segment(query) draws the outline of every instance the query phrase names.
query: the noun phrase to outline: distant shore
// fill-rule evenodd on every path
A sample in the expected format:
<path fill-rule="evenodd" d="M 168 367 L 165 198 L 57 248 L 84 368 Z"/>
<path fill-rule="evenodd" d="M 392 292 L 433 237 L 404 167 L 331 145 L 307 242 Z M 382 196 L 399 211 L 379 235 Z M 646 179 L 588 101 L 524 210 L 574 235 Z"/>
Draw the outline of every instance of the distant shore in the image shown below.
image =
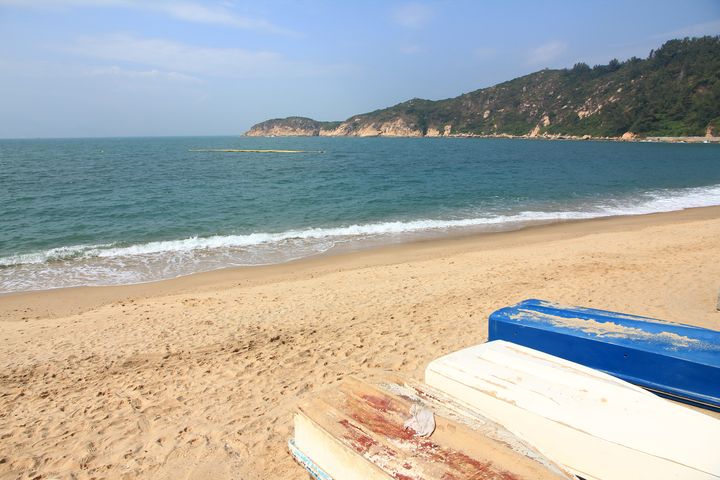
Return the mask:
<path fill-rule="evenodd" d="M 600 137 L 587 135 L 580 136 L 559 134 L 540 134 L 536 135 L 486 134 L 457 133 L 455 134 L 429 135 L 420 136 L 416 135 L 358 135 L 362 138 L 476 138 L 499 139 L 518 139 L 551 140 L 592 141 L 634 142 L 645 143 L 682 143 L 705 144 L 720 144 L 720 136 L 650 136 L 646 137 L 631 135 L 612 137 L 604 136 Z M 327 135 L 312 135 L 288 133 L 284 134 L 261 135 L 255 134 L 249 135 L 246 133 L 242 136 L 248 136 L 265 138 L 282 137 L 324 137 Z M 351 134 L 341 137 L 353 137 Z"/>
<path fill-rule="evenodd" d="M 529 135 L 515 135 L 503 134 L 493 135 L 453 134 L 452 137 L 471 138 L 502 138 L 525 139 L 556 140 L 597 141 L 641 142 L 646 143 L 720 143 L 720 137 L 714 136 L 686 136 L 664 137 L 647 137 L 633 136 L 611 137 L 595 137 L 587 135 L 581 136 L 577 136 L 557 134 L 543 134 L 535 136 Z"/>
<path fill-rule="evenodd" d="M 641 137 L 637 136 L 617 137 L 595 137 L 587 135 L 583 136 L 577 136 L 557 134 L 543 134 L 535 136 L 529 135 L 514 135 L 504 134 L 492 135 L 454 134 L 450 137 L 469 138 L 501 138 L 524 139 L 553 140 L 597 141 L 639 142 L 646 143 L 720 143 L 720 137 L 714 136 L 688 136 L 666 137 Z"/>

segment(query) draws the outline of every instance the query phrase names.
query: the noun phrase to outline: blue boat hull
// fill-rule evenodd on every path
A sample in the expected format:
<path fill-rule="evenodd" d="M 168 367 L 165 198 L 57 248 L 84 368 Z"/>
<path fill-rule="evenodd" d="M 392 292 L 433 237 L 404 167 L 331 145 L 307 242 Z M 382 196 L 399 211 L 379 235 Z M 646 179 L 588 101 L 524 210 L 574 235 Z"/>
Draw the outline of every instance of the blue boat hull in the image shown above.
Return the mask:
<path fill-rule="evenodd" d="M 333 480 L 333 478 L 324 471 L 316 464 L 296 446 L 294 440 L 290 439 L 288 442 L 288 448 L 291 454 L 295 459 L 308 473 L 311 478 L 315 480 Z"/>
<path fill-rule="evenodd" d="M 666 397 L 714 410 L 720 411 L 720 332 L 707 329 L 614 312 L 576 307 L 566 307 L 539 300 L 526 300 L 518 304 L 495 311 L 489 318 L 489 340 L 505 340 L 551 354 L 610 374 Z"/>

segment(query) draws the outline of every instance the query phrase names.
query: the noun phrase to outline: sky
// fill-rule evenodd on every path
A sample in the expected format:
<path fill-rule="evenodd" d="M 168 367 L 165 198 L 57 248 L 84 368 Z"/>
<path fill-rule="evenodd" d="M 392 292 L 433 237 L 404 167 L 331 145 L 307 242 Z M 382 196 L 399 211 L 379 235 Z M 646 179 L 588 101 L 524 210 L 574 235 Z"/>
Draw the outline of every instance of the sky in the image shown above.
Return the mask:
<path fill-rule="evenodd" d="M 564 68 L 582 60 L 590 65 L 607 63 L 611 58 L 647 57 L 649 51 L 672 38 L 720 34 L 720 0 L 549 1 L 330 1 L 290 0 L 243 2 L 239 1 L 93 0 L 0 0 L 0 138 L 208 135 L 236 135 L 265 119 L 297 115 L 323 120 L 343 120 L 352 115 L 385 107 L 413 98 L 444 99 L 546 68 Z"/>

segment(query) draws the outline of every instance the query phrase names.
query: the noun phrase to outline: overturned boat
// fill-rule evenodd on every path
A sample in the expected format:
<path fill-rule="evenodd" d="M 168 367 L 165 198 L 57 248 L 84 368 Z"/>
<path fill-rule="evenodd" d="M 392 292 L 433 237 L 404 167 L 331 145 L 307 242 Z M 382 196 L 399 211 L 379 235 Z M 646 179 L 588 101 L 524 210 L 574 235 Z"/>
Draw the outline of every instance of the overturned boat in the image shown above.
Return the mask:
<path fill-rule="evenodd" d="M 289 450 L 295 458 L 314 478 L 322 480 L 438 480 L 453 479 L 516 480 L 569 479 L 573 477 L 567 471 L 503 427 L 432 388 L 393 375 L 384 377 L 371 384 L 350 378 L 336 387 L 323 391 L 298 406 L 294 418 L 294 437 L 289 443 Z"/>
<path fill-rule="evenodd" d="M 531 299 L 496 311 L 489 317 L 488 340 L 504 340 L 542 351 L 602 371 L 672 399 L 720 411 L 720 332 L 703 328 L 621 313 L 578 307 L 567 307 L 540 300 Z"/>
<path fill-rule="evenodd" d="M 689 480 L 720 480 L 720 457 L 716 441 L 720 436 L 720 420 L 692 409 L 670 402 L 634 385 L 599 371 L 532 349 L 500 340 L 496 340 L 452 353 L 431 362 L 425 371 L 425 383 L 500 424 L 570 470 L 574 474 L 587 480 L 626 480 L 642 478 Z"/>

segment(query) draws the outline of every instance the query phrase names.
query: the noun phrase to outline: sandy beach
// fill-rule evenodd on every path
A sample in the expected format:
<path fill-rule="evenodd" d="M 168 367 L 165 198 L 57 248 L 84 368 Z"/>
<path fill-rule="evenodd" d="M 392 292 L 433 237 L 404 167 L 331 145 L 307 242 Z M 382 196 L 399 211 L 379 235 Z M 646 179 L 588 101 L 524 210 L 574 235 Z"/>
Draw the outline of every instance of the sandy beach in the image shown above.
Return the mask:
<path fill-rule="evenodd" d="M 601 219 L 528 228 L 520 231 L 411 243 L 337 255 L 327 255 L 281 265 L 218 271 L 150 284 L 115 287 L 81 288 L 0 296 L 0 478 L 282 479 L 305 478 L 284 447 L 292 432 L 291 415 L 295 405 L 314 391 L 351 375 L 364 378 L 386 369 L 421 379 L 424 366 L 436 356 L 486 340 L 487 316 L 495 309 L 528 298 L 542 298 L 561 303 L 597 307 L 720 329 L 720 312 L 715 309 L 720 281 L 720 206 L 669 213 Z"/>

